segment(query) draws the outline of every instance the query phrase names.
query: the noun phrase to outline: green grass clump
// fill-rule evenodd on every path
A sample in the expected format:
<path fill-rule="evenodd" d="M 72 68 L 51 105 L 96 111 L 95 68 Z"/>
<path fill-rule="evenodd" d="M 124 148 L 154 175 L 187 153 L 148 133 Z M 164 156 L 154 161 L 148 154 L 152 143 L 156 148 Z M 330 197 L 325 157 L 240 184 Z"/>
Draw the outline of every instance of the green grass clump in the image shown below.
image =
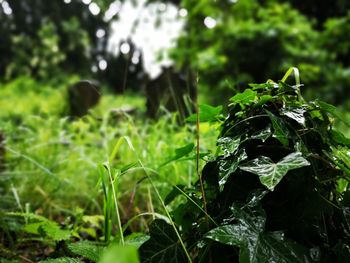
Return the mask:
<path fill-rule="evenodd" d="M 195 156 L 191 151 L 178 160 L 176 149 L 195 143 L 195 126 L 191 124 L 179 126 L 175 115 L 167 113 L 157 121 L 145 119 L 144 100 L 138 96 L 132 95 L 117 96 L 106 93 L 102 97 L 100 102 L 88 115 L 78 119 L 64 117 L 66 106 L 66 90 L 68 84 L 55 87 L 50 84 L 44 85 L 27 78 L 21 78 L 4 86 L 2 90 L 7 97 L 0 115 L 1 132 L 5 135 L 6 143 L 5 170 L 1 172 L 0 189 L 2 193 L 0 205 L 4 213 L 0 217 L 1 240 L 8 246 L 12 248 L 18 244 L 30 244 L 38 241 L 42 247 L 55 247 L 55 240 L 45 233 L 46 225 L 41 226 L 35 225 L 42 222 L 14 219 L 9 212 L 40 215 L 58 223 L 57 232 L 71 233 L 66 237 L 70 240 L 87 238 L 98 242 L 103 241 L 106 234 L 103 227 L 104 199 L 99 169 L 107 160 L 114 175 L 119 174 L 115 197 L 111 204 L 112 208 L 118 201 L 119 215 L 126 244 L 133 241 L 128 236 L 129 231 L 136 232 L 148 229 L 148 222 L 155 217 L 163 219 L 165 215 L 161 201 L 175 184 L 191 185 L 197 178 L 194 160 Z M 217 134 L 215 127 L 205 123 L 200 126 L 203 137 L 200 152 L 206 152 L 214 147 Z M 111 226 L 108 230 L 112 241 L 120 238 L 114 207 L 109 218 Z M 110 158 L 119 140 L 127 135 L 132 147 L 126 143 L 121 144 L 117 152 Z M 23 231 L 37 226 L 37 230 L 33 232 Z M 146 178 L 145 169 L 149 171 L 150 180 Z M 13 101 L 20 106 L 14 108 Z M 23 240 L 16 244 L 15 239 Z M 138 163 L 142 159 L 142 167 Z"/>

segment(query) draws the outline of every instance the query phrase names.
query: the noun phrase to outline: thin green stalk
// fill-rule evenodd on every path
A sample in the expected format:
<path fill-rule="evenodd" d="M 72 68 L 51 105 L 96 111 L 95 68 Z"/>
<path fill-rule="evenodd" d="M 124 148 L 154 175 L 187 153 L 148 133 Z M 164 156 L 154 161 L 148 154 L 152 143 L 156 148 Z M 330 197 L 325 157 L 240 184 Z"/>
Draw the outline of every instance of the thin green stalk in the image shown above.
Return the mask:
<path fill-rule="evenodd" d="M 200 157 L 200 115 L 198 103 L 198 90 L 196 93 L 194 104 L 195 102 L 196 118 L 196 172 L 199 179 L 201 192 L 202 196 L 204 210 L 206 213 L 207 216 L 207 205 L 203 182 L 202 175 L 200 171 L 199 163 Z M 198 87 L 198 75 L 197 77 L 196 90 Z M 209 218 L 207 217 L 206 217 L 207 219 Z"/>
<path fill-rule="evenodd" d="M 178 186 L 174 185 L 171 185 L 174 187 L 179 191 L 189 200 L 198 208 L 205 214 L 208 219 L 210 219 L 211 222 L 218 227 L 219 226 L 211 216 L 200 206 L 188 195 L 180 188 Z"/>
<path fill-rule="evenodd" d="M 103 208 L 104 214 L 104 238 L 106 243 L 108 243 L 110 239 L 111 234 L 110 219 L 110 210 L 111 212 L 110 205 L 110 197 L 109 192 L 106 185 L 104 178 L 105 170 L 103 166 L 101 164 L 99 167 L 100 181 L 101 179 L 102 188 L 104 196 L 104 204 Z"/>
<path fill-rule="evenodd" d="M 150 208 L 151 213 L 153 214 L 152 219 L 154 220 L 155 218 L 154 213 L 154 209 L 153 204 L 152 197 L 150 189 L 150 187 L 147 187 L 148 192 L 148 196 Z"/>
<path fill-rule="evenodd" d="M 210 221 L 217 226 L 219 226 L 211 216 L 199 205 L 187 194 L 183 190 L 166 178 L 161 178 L 164 180 L 173 187 L 177 189 L 183 195 L 200 210 L 208 217 Z M 131 168 L 120 175 L 123 175 L 127 173 L 130 173 L 135 172 L 141 170 L 145 171 L 146 170 L 159 177 L 160 177 L 160 174 L 156 171 L 153 169 L 145 167 L 134 167 L 136 168 Z M 149 175 L 148 177 L 145 178 L 149 178 Z"/>
<path fill-rule="evenodd" d="M 298 68 L 294 67 L 290 67 L 283 77 L 281 81 L 284 82 L 288 79 L 289 76 L 293 73 L 294 75 L 297 91 L 298 98 L 302 101 L 304 101 L 303 96 L 302 98 L 299 86 L 300 88 L 300 74 Z"/>
<path fill-rule="evenodd" d="M 189 262 L 192 263 L 192 260 L 188 252 L 180 235 L 180 234 L 177 229 L 175 225 L 175 224 L 171 218 L 170 214 L 166 207 L 166 206 L 159 193 L 158 190 L 154 184 L 152 179 L 147 174 L 146 170 L 145 169 L 145 173 L 148 177 L 150 181 L 152 186 L 154 189 L 157 196 L 163 207 L 166 214 L 169 219 L 172 226 L 179 240 Z M 142 162 L 141 164 L 140 162 L 141 166 L 143 166 Z"/>
<path fill-rule="evenodd" d="M 109 178 L 111 185 L 113 197 L 115 205 L 117 220 L 118 227 L 120 235 L 121 242 L 124 247 L 125 243 L 124 239 L 122 226 L 119 211 L 117 197 L 114 185 L 114 181 L 116 180 L 117 176 L 117 174 L 113 180 L 112 175 L 111 173 L 109 164 L 105 164 L 105 167 L 108 173 Z"/>
<path fill-rule="evenodd" d="M 26 155 L 16 151 L 8 147 L 7 146 L 6 150 L 21 157 L 25 159 L 36 166 L 49 175 L 53 177 L 59 181 L 61 182 L 60 178 L 55 174 L 47 168 L 32 158 Z"/>
<path fill-rule="evenodd" d="M 169 224 L 169 220 L 168 217 L 162 215 L 158 213 L 152 212 L 144 212 L 146 213 L 141 213 L 136 215 L 129 219 L 127 223 L 123 225 L 123 232 L 125 232 L 127 228 L 128 228 L 130 224 L 138 218 L 144 216 L 152 216 L 153 218 L 157 218 L 162 219 L 168 222 Z"/>
<path fill-rule="evenodd" d="M 151 177 L 148 173 L 148 169 L 144 166 L 142 162 L 138 156 L 128 136 L 124 136 L 119 139 L 119 140 L 123 138 L 127 143 L 129 147 L 132 151 L 145 174 L 148 179 L 149 179 L 152 186 L 165 212 L 177 236 L 189 262 L 192 263 L 192 260 L 181 237 L 181 236 L 174 223 L 168 210 L 167 209 L 165 204 L 156 186 L 155 186 Z"/>
<path fill-rule="evenodd" d="M 299 88 L 300 84 L 300 74 L 298 68 L 294 67 L 290 67 L 283 77 L 281 81 L 284 82 L 286 81 L 293 71 L 294 75 L 296 84 Z"/>

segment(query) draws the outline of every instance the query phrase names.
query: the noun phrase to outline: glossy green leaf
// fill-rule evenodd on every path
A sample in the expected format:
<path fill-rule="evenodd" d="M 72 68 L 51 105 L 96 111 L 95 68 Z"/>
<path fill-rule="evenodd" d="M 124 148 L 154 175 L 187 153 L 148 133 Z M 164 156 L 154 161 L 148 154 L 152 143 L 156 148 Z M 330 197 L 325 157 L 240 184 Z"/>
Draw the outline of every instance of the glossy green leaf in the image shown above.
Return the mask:
<path fill-rule="evenodd" d="M 300 124 L 304 126 L 305 126 L 305 124 L 306 118 L 305 120 L 304 113 L 307 111 L 303 108 L 301 107 L 296 107 L 290 108 L 292 107 L 289 107 L 281 109 L 281 114 L 286 116 L 294 120 Z"/>
<path fill-rule="evenodd" d="M 244 247 L 245 244 L 249 239 L 257 241 L 260 233 L 264 230 L 265 224 L 265 216 L 263 210 L 253 210 L 241 209 L 240 207 L 234 206 L 232 208 L 233 216 L 237 222 L 236 224 L 232 224 L 228 225 L 220 226 L 208 232 L 205 236 L 206 237 L 225 244 L 230 245 L 241 247 Z"/>
<path fill-rule="evenodd" d="M 288 171 L 310 165 L 310 163 L 304 158 L 300 152 L 295 152 L 286 156 L 278 162 L 274 163 L 270 158 L 265 156 L 261 156 L 244 164 L 244 165 L 239 166 L 240 169 L 254 174 L 258 175 L 261 183 L 266 186 L 270 190 L 274 190 L 275 187 L 282 179 L 287 173 Z"/>
<path fill-rule="evenodd" d="M 150 226 L 150 234 L 151 238 L 140 246 L 139 250 L 141 262 L 150 263 L 160 263 L 183 262 L 187 262 L 187 258 L 175 232 L 172 226 L 163 221 L 164 220 L 155 219 Z"/>
<path fill-rule="evenodd" d="M 241 150 L 240 152 L 235 155 L 232 159 L 224 159 L 219 161 L 219 188 L 221 192 L 223 190 L 227 180 L 237 169 L 240 163 L 245 160 L 248 156 L 244 150 Z"/>
<path fill-rule="evenodd" d="M 199 121 L 202 122 L 213 122 L 218 121 L 222 118 L 221 114 L 223 107 L 221 106 L 216 106 L 216 107 L 205 104 L 201 104 L 200 106 L 199 104 Z M 193 114 L 186 118 L 187 121 L 192 122 L 196 122 L 197 120 L 197 115 L 195 114 Z"/>
<path fill-rule="evenodd" d="M 274 262 L 283 263 L 308 262 L 307 250 L 295 243 L 284 238 L 283 233 L 279 232 L 264 232 L 265 228 L 266 216 L 264 210 L 257 203 L 252 201 L 245 206 L 234 205 L 231 209 L 232 211 L 232 217 L 234 223 L 217 227 L 208 232 L 205 237 L 227 245 L 235 246 L 240 248 L 239 255 L 241 263 L 257 263 Z M 252 200 L 258 197 L 254 196 Z"/>
<path fill-rule="evenodd" d="M 242 93 L 239 93 L 232 97 L 230 100 L 231 101 L 234 103 L 245 105 L 250 104 L 255 101 L 257 94 L 257 92 L 250 89 L 244 89 L 246 90 Z"/>
<path fill-rule="evenodd" d="M 254 133 L 251 137 L 253 139 L 259 139 L 263 142 L 265 142 L 272 134 L 271 127 L 269 124 L 267 127 L 261 130 Z"/>
<path fill-rule="evenodd" d="M 223 151 L 224 157 L 228 157 L 236 152 L 240 144 L 240 138 L 238 138 L 222 137 L 217 140 L 217 144 L 221 147 L 222 151 Z"/>
<path fill-rule="evenodd" d="M 289 132 L 285 125 L 285 124 L 282 119 L 276 116 L 272 113 L 268 111 L 266 111 L 270 118 L 274 131 L 273 136 L 281 142 L 283 146 L 288 146 L 289 141 L 288 140 L 289 136 Z"/>

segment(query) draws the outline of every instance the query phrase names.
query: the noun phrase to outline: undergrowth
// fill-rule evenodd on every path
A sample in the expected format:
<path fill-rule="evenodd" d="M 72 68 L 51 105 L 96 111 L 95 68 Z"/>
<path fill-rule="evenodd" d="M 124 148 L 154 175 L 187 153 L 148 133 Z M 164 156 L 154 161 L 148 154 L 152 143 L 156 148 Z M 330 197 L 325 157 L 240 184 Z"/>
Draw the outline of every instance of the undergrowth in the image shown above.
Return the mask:
<path fill-rule="evenodd" d="M 349 140 L 333 128 L 333 121 L 342 117 L 336 108 L 319 100 L 307 102 L 301 97 L 298 71 L 293 67 L 279 83 L 269 81 L 263 84 L 251 84 L 249 89 L 232 97 L 226 116 L 221 125 L 221 132 L 217 141 L 218 147 L 216 156 L 205 165 L 199 181 L 191 187 L 176 186 L 166 199 L 168 203 L 180 195 L 187 195 L 187 200 L 172 211 L 172 217 L 177 230 L 163 220 L 155 220 L 150 227 L 150 239 L 139 248 L 141 262 L 165 262 L 173 258 L 178 262 L 216 262 L 219 254 L 221 262 L 344 262 L 350 261 L 349 187 L 350 169 Z M 286 80 L 293 70 L 296 77 L 296 86 L 287 85 Z M 201 191 L 201 183 L 205 188 Z"/>
<path fill-rule="evenodd" d="M 49 115 L 33 110 L 33 114 L 3 124 L 2 132 L 6 135 L 6 168 L 1 174 L 1 190 L 5 196 L 1 199 L 0 226 L 0 262 L 100 262 L 104 263 L 171 262 L 217 262 L 219 254 L 221 262 L 346 262 L 350 259 L 350 225 L 349 218 L 350 204 L 349 181 L 350 175 L 349 150 L 350 140 L 335 128 L 335 121 L 344 121 L 338 127 L 344 128 L 348 125 L 336 108 L 319 100 L 307 102 L 301 97 L 298 70 L 292 68 L 281 81 L 250 85 L 249 89 L 232 97 L 229 107 L 203 105 L 199 107 L 200 114 L 187 117 L 188 125 L 178 127 L 176 116 L 166 115 L 156 122 L 142 120 L 142 111 L 131 117 L 122 110 L 116 110 L 111 97 L 105 96 L 99 107 L 83 118 L 72 120 L 62 117 L 57 113 Z M 287 85 L 287 78 L 294 71 L 296 85 Z M 200 141 L 195 142 L 198 128 L 201 134 Z M 129 100 L 137 106 L 141 102 Z"/>
<path fill-rule="evenodd" d="M 138 167 L 138 159 L 142 159 L 144 166 L 159 172 L 153 181 L 163 199 L 171 189 L 171 185 L 181 183 L 189 186 L 195 181 L 193 157 L 187 155 L 193 148 L 193 125 L 179 126 L 175 115 L 167 114 L 157 121 L 144 120 L 143 101 L 137 97 L 128 96 L 120 97 L 104 94 L 99 105 L 86 116 L 80 119 L 72 119 L 62 116 L 65 89 L 61 86 L 56 89 L 41 86 L 37 82 L 24 78 L 4 86 L 8 102 L 2 104 L 0 123 L 6 146 L 5 166 L 0 177 L 1 206 L 0 221 L 0 257 L 35 262 L 48 257 L 66 257 L 60 261 L 71 260 L 76 255 L 63 244 L 69 241 L 87 240 L 93 242 L 90 246 L 104 246 L 112 240 L 116 241 L 120 228 L 115 224 L 119 218 L 124 227 L 124 234 L 147 231 L 150 219 L 166 217 L 156 212 L 162 206 L 149 181 L 145 179 L 144 171 Z M 107 161 L 115 177 L 117 171 L 121 171 L 114 199 L 106 203 L 100 168 Z M 202 131 L 208 142 L 202 145 L 202 150 L 206 151 L 213 146 L 217 131 L 207 124 L 202 124 Z M 119 139 L 126 135 L 132 144 L 134 151 L 125 143 L 121 144 L 117 152 L 112 154 Z M 145 236 L 136 233 L 131 237 L 125 239 L 125 244 L 135 244 Z M 119 216 L 115 214 L 115 199 L 119 202 Z M 186 154 L 180 155 L 183 144 L 187 146 Z M 20 107 L 15 107 L 8 101 L 15 101 Z M 112 212 L 106 215 L 106 204 Z M 104 227 L 105 217 L 110 227 Z M 106 182 L 107 187 L 111 186 L 109 178 Z M 185 157 L 180 161 L 174 162 L 180 157 Z"/>

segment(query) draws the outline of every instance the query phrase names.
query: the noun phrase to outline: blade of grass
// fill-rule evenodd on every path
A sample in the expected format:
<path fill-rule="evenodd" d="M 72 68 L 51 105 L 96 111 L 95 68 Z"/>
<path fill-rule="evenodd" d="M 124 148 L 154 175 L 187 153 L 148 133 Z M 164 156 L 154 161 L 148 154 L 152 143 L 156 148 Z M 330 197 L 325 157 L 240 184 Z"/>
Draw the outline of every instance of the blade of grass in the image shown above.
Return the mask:
<path fill-rule="evenodd" d="M 281 81 L 284 82 L 285 82 L 292 73 L 294 73 L 294 76 L 296 84 L 299 88 L 300 84 L 300 74 L 298 68 L 294 67 L 290 67 L 287 71 L 283 77 Z"/>
<path fill-rule="evenodd" d="M 111 215 L 110 214 L 111 208 L 110 195 L 109 195 L 107 186 L 104 178 L 105 170 L 102 165 L 99 165 L 99 169 L 100 179 L 104 196 L 104 204 L 103 208 L 104 214 L 104 239 L 106 243 L 109 243 L 110 238 L 111 234 L 111 226 L 110 219 Z"/>
<path fill-rule="evenodd" d="M 123 232 L 125 232 L 127 228 L 128 228 L 130 224 L 138 218 L 144 216 L 152 216 L 153 219 L 158 218 L 163 220 L 169 223 L 170 223 L 169 218 L 161 214 L 154 212 L 144 212 L 146 213 L 141 213 L 134 216 L 128 220 L 126 224 L 124 224 L 123 228 Z"/>
<path fill-rule="evenodd" d="M 104 167 L 108 174 L 112 191 L 112 196 L 113 196 L 116 214 L 118 227 L 120 235 L 121 243 L 123 246 L 125 245 L 123 233 L 122 229 L 121 220 L 119 212 L 117 197 L 116 191 L 115 189 L 115 185 L 114 185 L 117 180 L 118 174 L 115 175 L 113 179 L 111 171 L 109 164 L 105 162 Z"/>
<path fill-rule="evenodd" d="M 137 152 L 136 152 L 130 139 L 128 136 L 124 136 L 119 139 L 120 141 L 121 139 L 125 140 L 132 152 L 134 153 L 135 157 L 142 168 L 146 176 L 149 180 L 166 214 L 169 219 L 169 221 L 173 228 L 185 253 L 188 260 L 188 262 L 192 263 L 192 260 L 188 252 L 179 232 L 175 225 L 165 204 L 160 194 L 151 177 L 150 175 L 149 177 L 148 171 L 141 160 L 138 156 Z"/>
<path fill-rule="evenodd" d="M 154 209 L 153 204 L 152 197 L 150 189 L 150 187 L 147 187 L 148 192 L 149 204 L 151 213 L 154 213 Z M 155 218 L 153 215 L 152 219 L 154 220 Z"/>
<path fill-rule="evenodd" d="M 202 197 L 204 210 L 206 215 L 207 215 L 207 206 L 206 199 L 203 182 L 202 175 L 200 171 L 200 163 L 199 165 L 200 159 L 200 114 L 198 102 L 198 90 L 197 90 L 194 102 L 195 106 L 196 114 L 196 173 L 198 177 L 200 182 L 200 186 Z M 196 87 L 194 88 L 198 89 L 198 77 L 197 75 Z M 209 218 L 206 216 L 207 220 Z"/>
<path fill-rule="evenodd" d="M 287 71 L 283 77 L 281 81 L 283 82 L 287 82 L 286 81 L 291 74 L 293 73 L 294 75 L 297 91 L 297 92 L 299 99 L 303 101 L 303 99 L 301 95 L 300 88 L 300 76 L 299 69 L 295 67 L 290 67 Z"/>
<path fill-rule="evenodd" d="M 211 216 L 199 205 L 187 194 L 169 180 L 166 178 L 162 178 L 159 173 L 155 170 L 151 168 L 145 167 L 134 167 L 130 169 L 121 174 L 120 176 L 142 170 L 142 171 L 146 170 L 148 171 L 159 178 L 166 181 L 168 184 L 180 191 L 182 195 L 183 195 L 192 203 L 199 209 L 208 217 L 211 222 L 217 226 L 219 226 Z M 149 178 L 148 176 L 147 179 Z"/>

